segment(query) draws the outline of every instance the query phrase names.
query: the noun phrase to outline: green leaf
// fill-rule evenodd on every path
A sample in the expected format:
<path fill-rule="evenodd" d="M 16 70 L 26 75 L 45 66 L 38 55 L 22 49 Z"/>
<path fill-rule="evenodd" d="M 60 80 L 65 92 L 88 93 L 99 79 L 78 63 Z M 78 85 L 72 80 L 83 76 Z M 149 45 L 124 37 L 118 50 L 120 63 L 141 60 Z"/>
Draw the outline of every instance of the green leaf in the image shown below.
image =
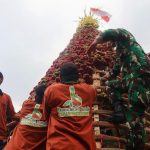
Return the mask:
<path fill-rule="evenodd" d="M 64 106 L 68 106 L 72 105 L 72 101 L 71 100 L 67 100 L 63 105 Z"/>

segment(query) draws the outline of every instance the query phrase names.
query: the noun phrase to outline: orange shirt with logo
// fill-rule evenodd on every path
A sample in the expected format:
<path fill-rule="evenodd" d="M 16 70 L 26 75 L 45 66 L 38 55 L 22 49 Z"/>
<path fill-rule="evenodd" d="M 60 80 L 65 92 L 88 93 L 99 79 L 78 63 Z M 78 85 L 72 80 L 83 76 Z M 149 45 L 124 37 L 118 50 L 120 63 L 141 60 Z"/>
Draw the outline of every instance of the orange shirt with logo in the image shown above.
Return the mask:
<path fill-rule="evenodd" d="M 31 100 L 26 100 L 23 104 L 22 108 L 20 112 L 20 118 L 21 118 L 20 122 L 16 127 L 10 140 L 7 144 L 4 150 L 45 150 L 46 148 L 46 142 L 47 126 L 47 122 L 43 120 L 43 105 L 41 104 L 36 104 L 35 101 Z"/>
<path fill-rule="evenodd" d="M 72 84 L 74 85 L 57 83 L 50 86 L 49 86 L 45 92 L 44 101 L 44 113 L 45 117 L 48 121 L 48 126 L 47 141 L 46 150 L 96 150 L 96 148 L 93 129 L 92 122 L 92 105 L 94 101 L 96 98 L 96 90 L 91 86 L 84 83 L 74 84 Z"/>
<path fill-rule="evenodd" d="M 2 140 L 6 139 L 7 130 L 6 125 L 9 121 L 11 121 L 13 117 L 15 114 L 14 108 L 10 97 L 8 94 L 4 93 L 2 93 L 4 94 L 0 96 L 0 140 Z"/>

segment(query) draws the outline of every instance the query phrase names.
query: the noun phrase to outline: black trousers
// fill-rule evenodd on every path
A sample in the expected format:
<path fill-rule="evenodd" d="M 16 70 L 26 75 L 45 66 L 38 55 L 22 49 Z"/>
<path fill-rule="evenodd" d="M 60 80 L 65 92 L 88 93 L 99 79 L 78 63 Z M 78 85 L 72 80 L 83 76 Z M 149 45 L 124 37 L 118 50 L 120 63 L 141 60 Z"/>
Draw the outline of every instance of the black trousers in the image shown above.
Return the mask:
<path fill-rule="evenodd" d="M 2 150 L 2 149 L 4 145 L 4 144 L 3 140 L 0 140 L 0 150 Z"/>

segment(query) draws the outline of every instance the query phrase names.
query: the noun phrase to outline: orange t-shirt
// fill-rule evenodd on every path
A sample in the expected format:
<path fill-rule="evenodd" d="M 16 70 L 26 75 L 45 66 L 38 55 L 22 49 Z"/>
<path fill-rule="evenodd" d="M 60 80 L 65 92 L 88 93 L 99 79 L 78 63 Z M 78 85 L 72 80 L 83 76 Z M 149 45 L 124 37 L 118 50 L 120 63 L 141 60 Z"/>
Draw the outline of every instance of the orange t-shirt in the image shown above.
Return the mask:
<path fill-rule="evenodd" d="M 48 128 L 47 139 L 46 150 L 96 150 L 96 148 L 93 129 L 92 124 L 92 105 L 94 101 L 96 98 L 96 90 L 91 86 L 84 83 L 75 84 L 73 85 L 69 85 L 58 83 L 50 86 L 49 86 L 45 92 L 44 99 L 44 113 L 45 117 L 48 121 Z"/>
<path fill-rule="evenodd" d="M 12 119 L 15 114 L 14 108 L 10 97 L 8 94 L 4 93 L 2 94 L 4 95 L 0 96 L 0 140 L 2 140 L 6 139 L 6 134 L 7 130 L 6 126 L 7 122 L 12 120 Z"/>
<path fill-rule="evenodd" d="M 37 104 L 32 100 L 26 100 L 23 104 L 22 108 L 20 112 L 20 116 L 21 118 L 20 122 L 16 127 L 10 140 L 7 144 L 4 150 L 45 150 L 46 148 L 46 144 L 47 126 L 47 122 L 43 120 L 43 114 L 42 116 L 43 110 L 43 105 Z"/>

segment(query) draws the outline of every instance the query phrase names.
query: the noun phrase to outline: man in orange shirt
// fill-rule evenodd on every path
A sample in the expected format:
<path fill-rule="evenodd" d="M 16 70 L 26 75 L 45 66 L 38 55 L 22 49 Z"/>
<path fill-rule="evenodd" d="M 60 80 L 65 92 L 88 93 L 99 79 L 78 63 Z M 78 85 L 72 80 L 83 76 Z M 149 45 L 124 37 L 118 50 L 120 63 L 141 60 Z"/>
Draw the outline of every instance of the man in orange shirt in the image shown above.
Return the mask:
<path fill-rule="evenodd" d="M 45 89 L 45 85 L 40 85 L 35 88 L 35 100 L 31 99 L 26 100 L 23 104 L 22 108 L 20 111 L 19 118 L 20 116 L 20 122 L 15 128 L 12 136 L 4 149 L 5 150 L 45 150 L 46 148 L 46 144 L 47 126 L 47 122 L 43 120 L 43 106 L 42 102 Z"/>
<path fill-rule="evenodd" d="M 45 117 L 48 121 L 48 126 L 47 141 L 46 150 L 96 150 L 96 146 L 95 142 L 93 129 L 92 124 L 92 105 L 94 101 L 96 98 L 96 90 L 92 86 L 85 83 L 79 83 L 78 79 L 79 79 L 78 71 L 76 65 L 72 63 L 66 63 L 61 67 L 60 72 L 61 83 L 57 83 L 49 86 L 45 92 L 44 97 L 44 113 Z"/>
<path fill-rule="evenodd" d="M 7 129 L 6 124 L 11 121 L 12 121 L 13 117 L 15 114 L 14 108 L 10 97 L 9 95 L 3 92 L 2 91 L 0 88 L 0 150 L 2 149 L 6 140 L 7 136 Z M 3 75 L 0 71 L 0 85 L 2 84 L 3 80 Z"/>

